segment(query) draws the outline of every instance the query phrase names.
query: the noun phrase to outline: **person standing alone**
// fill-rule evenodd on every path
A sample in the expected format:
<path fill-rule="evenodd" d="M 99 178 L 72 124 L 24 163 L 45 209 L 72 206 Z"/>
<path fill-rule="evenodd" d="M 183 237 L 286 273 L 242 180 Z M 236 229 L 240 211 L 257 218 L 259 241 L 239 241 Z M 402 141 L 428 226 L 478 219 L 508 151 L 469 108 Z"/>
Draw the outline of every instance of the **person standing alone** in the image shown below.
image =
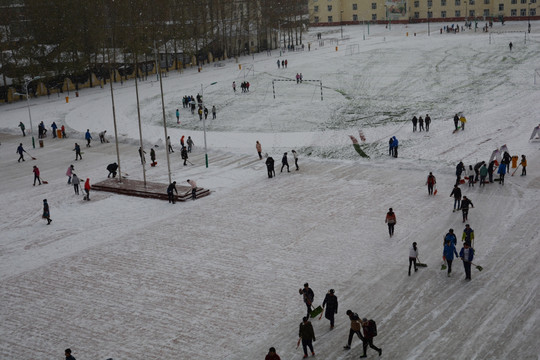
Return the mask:
<path fill-rule="evenodd" d="M 416 273 L 418 269 L 417 268 L 416 261 L 417 263 L 417 258 L 419 254 L 416 242 L 413 242 L 410 248 L 409 255 L 409 261 L 408 276 L 412 275 L 411 274 L 411 267 L 414 263 L 414 270 Z"/>
<path fill-rule="evenodd" d="M 289 170 L 288 158 L 287 157 L 287 152 L 285 152 L 282 158 L 282 163 L 281 172 L 283 172 L 283 169 L 286 165 L 287 169 L 287 172 L 291 172 Z"/>
<path fill-rule="evenodd" d="M 47 225 L 49 225 L 51 223 L 52 219 L 50 219 L 50 215 L 49 206 L 47 202 L 47 199 L 44 199 L 43 202 L 43 213 L 42 218 L 43 218 L 47 220 Z"/>
<path fill-rule="evenodd" d="M 392 208 L 389 208 L 389 210 L 386 215 L 385 223 L 387 223 L 390 237 L 392 237 L 394 233 L 394 227 L 396 223 L 396 218 L 395 213 L 394 213 Z"/>
<path fill-rule="evenodd" d="M 259 159 L 262 159 L 262 147 L 259 141 L 257 139 L 256 144 L 256 149 L 258 153 L 259 157 Z"/>
<path fill-rule="evenodd" d="M 426 185 L 427 183 L 428 189 L 428 195 L 433 195 L 433 192 L 434 186 L 436 183 L 436 179 L 434 175 L 430 172 L 427 178 Z"/>
<path fill-rule="evenodd" d="M 334 293 L 334 289 L 330 289 L 328 293 L 327 293 L 323 302 L 322 307 L 326 309 L 325 311 L 325 318 L 329 320 L 330 322 L 330 329 L 334 329 L 334 315 L 337 314 L 338 310 L 338 302 L 337 298 Z M 326 308 L 325 307 L 326 304 Z"/>
<path fill-rule="evenodd" d="M 40 183 L 38 184 L 41 185 L 40 172 L 38 167 L 34 165 L 33 167 L 34 179 L 33 186 L 35 186 L 36 180 Z"/>

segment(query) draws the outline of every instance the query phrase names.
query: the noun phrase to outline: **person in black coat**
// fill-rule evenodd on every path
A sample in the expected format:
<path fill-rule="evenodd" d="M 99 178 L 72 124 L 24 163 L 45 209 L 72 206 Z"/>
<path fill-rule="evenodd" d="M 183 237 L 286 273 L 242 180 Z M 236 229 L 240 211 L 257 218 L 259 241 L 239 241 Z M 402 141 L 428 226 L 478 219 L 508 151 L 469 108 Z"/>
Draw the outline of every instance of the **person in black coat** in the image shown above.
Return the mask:
<path fill-rule="evenodd" d="M 489 182 L 492 183 L 493 183 L 493 175 L 495 168 L 495 160 L 494 160 L 490 162 L 488 168 Z"/>
<path fill-rule="evenodd" d="M 501 162 L 504 164 L 506 164 L 507 168 L 506 172 L 508 173 L 510 170 L 510 165 L 511 157 L 509 153 L 505 151 L 503 155 L 503 158 Z"/>
<path fill-rule="evenodd" d="M 274 160 L 272 157 L 268 156 L 266 162 L 268 177 L 271 178 L 274 176 L 275 176 L 274 164 Z"/>
<path fill-rule="evenodd" d="M 183 165 L 185 166 L 187 165 L 188 155 L 187 148 L 184 146 L 183 145 L 181 152 L 181 157 L 184 161 Z"/>
<path fill-rule="evenodd" d="M 485 163 L 485 161 L 481 161 L 481 162 L 476 163 L 474 167 L 474 171 L 475 175 L 474 182 L 478 182 L 479 180 L 479 175 L 480 169 Z"/>
<path fill-rule="evenodd" d="M 461 179 L 461 175 L 464 170 L 465 172 L 465 167 L 462 161 L 460 161 L 456 167 L 456 175 L 457 179 L 456 180 L 456 184 L 459 184 Z"/>
<path fill-rule="evenodd" d="M 461 200 L 462 194 L 461 190 L 457 184 L 455 184 L 453 189 L 450 195 L 450 197 L 454 196 L 454 207 L 453 211 L 459 210 L 461 207 Z"/>
<path fill-rule="evenodd" d="M 455 114 L 454 118 L 455 132 L 459 131 L 458 130 L 459 119 L 458 114 Z"/>
<path fill-rule="evenodd" d="M 412 120 L 413 126 L 413 132 L 416 132 L 417 128 L 417 124 L 418 120 L 416 116 L 413 116 Z"/>
<path fill-rule="evenodd" d="M 112 163 L 107 166 L 107 170 L 109 171 L 108 178 L 112 175 L 113 178 L 115 178 L 117 173 L 118 166 L 117 163 Z"/>
<path fill-rule="evenodd" d="M 474 207 L 474 206 L 472 202 L 465 196 L 463 196 L 463 200 L 461 202 L 461 208 L 463 216 L 463 222 L 466 222 L 468 219 L 468 215 L 469 207 L 470 205 L 473 209 Z"/>
<path fill-rule="evenodd" d="M 167 189 L 168 201 L 173 204 L 175 203 L 174 193 L 175 191 L 178 196 L 178 192 L 176 188 L 176 181 L 173 181 L 168 187 Z"/>
<path fill-rule="evenodd" d="M 52 219 L 50 219 L 50 215 L 49 206 L 46 199 L 44 199 L 43 202 L 43 213 L 42 217 L 47 220 L 47 225 L 49 225 L 51 223 Z"/>
<path fill-rule="evenodd" d="M 301 295 L 302 295 L 307 308 L 307 317 L 309 318 L 312 309 L 311 309 L 314 298 L 314 293 L 310 287 L 309 289 L 309 284 L 305 283 L 303 289 L 299 289 L 300 296 Z"/>
<path fill-rule="evenodd" d="M 281 172 L 282 172 L 284 167 L 286 166 L 287 168 L 287 172 L 291 172 L 289 170 L 288 158 L 287 157 L 287 152 L 285 152 L 282 158 L 282 163 Z"/>
<path fill-rule="evenodd" d="M 329 320 L 330 322 L 330 329 L 334 329 L 334 315 L 337 314 L 338 310 L 338 302 L 337 298 L 334 294 L 334 289 L 330 289 L 328 293 L 327 293 L 323 302 L 322 307 L 325 308 L 325 318 Z"/>

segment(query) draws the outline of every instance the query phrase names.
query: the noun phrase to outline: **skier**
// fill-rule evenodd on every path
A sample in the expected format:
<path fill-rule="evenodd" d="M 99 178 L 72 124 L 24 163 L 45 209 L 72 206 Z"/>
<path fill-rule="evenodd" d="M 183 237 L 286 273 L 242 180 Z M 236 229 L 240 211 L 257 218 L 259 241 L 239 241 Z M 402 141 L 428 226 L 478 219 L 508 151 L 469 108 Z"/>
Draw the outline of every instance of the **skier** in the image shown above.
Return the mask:
<path fill-rule="evenodd" d="M 65 352 L 66 360 L 76 360 L 71 354 L 71 348 L 70 350 L 69 348 L 65 350 Z"/>
<path fill-rule="evenodd" d="M 361 322 L 360 318 L 357 313 L 353 313 L 351 310 L 347 310 L 346 314 L 348 315 L 351 322 L 350 328 L 347 345 L 343 346 L 345 350 L 349 350 L 351 347 L 352 340 L 355 333 L 363 343 L 365 340 L 360 330 L 361 326 Z"/>
<path fill-rule="evenodd" d="M 471 187 L 471 186 L 474 187 L 474 180 L 475 172 L 472 165 L 469 165 L 469 169 L 467 170 L 466 175 L 468 178 L 468 186 Z"/>
<path fill-rule="evenodd" d="M 23 137 L 26 136 L 25 133 L 25 126 L 21 121 L 18 126 L 19 127 L 20 127 L 23 134 Z"/>
<path fill-rule="evenodd" d="M 454 133 L 458 131 L 459 117 L 457 113 L 456 113 L 453 119 L 454 121 L 455 128 Z"/>
<path fill-rule="evenodd" d="M 287 157 L 287 152 L 285 152 L 282 158 L 282 163 L 281 172 L 282 172 L 284 167 L 286 166 L 287 168 L 287 172 L 291 172 L 289 170 L 288 158 Z"/>
<path fill-rule="evenodd" d="M 329 320 L 330 322 L 330 329 L 334 329 L 334 315 L 337 314 L 338 310 L 338 302 L 337 298 L 334 293 L 335 293 L 334 289 L 330 289 L 328 293 L 326 295 L 321 307 L 325 308 L 325 318 Z M 325 307 L 326 304 L 326 309 Z"/>
<path fill-rule="evenodd" d="M 186 148 L 184 145 L 181 150 L 181 157 L 184 161 L 183 165 L 186 166 L 187 164 L 188 157 L 188 153 Z"/>
<path fill-rule="evenodd" d="M 56 138 L 57 136 L 57 126 L 55 122 L 53 120 L 53 123 L 51 125 L 53 138 Z"/>
<path fill-rule="evenodd" d="M 44 199 L 43 202 L 43 213 L 42 218 L 43 218 L 47 220 L 47 225 L 49 225 L 51 223 L 52 219 L 50 219 L 50 215 L 49 206 L 47 202 L 47 199 Z"/>
<path fill-rule="evenodd" d="M 155 165 L 156 156 L 154 148 L 151 148 L 150 153 L 151 161 L 153 165 L 154 163 L 154 167 Z"/>
<path fill-rule="evenodd" d="M 256 149 L 258 153 L 259 157 L 259 159 L 262 159 L 262 147 L 259 141 L 257 139 L 256 144 Z"/>
<path fill-rule="evenodd" d="M 66 176 L 68 176 L 68 180 L 67 183 L 68 185 L 71 184 L 72 172 L 73 174 L 74 166 L 72 165 L 70 165 L 67 170 L 66 172 Z"/>
<path fill-rule="evenodd" d="M 314 293 L 312 289 L 310 288 L 308 283 L 305 283 L 303 289 L 299 289 L 299 294 L 302 295 L 307 308 L 307 317 L 309 317 L 311 313 L 311 309 L 314 298 Z"/>
<path fill-rule="evenodd" d="M 462 238 L 462 242 L 468 242 L 472 244 L 474 244 L 474 231 L 470 226 L 469 224 L 466 224 L 466 226 L 464 230 L 463 231 Z"/>
<path fill-rule="evenodd" d="M 377 334 L 376 325 L 373 320 L 368 320 L 367 318 L 363 318 L 361 322 L 364 334 L 363 349 L 363 355 L 360 356 L 360 358 L 365 358 L 367 357 L 366 353 L 368 346 L 378 352 L 380 357 L 382 354 L 382 349 L 377 347 L 373 343 L 373 339 Z"/>
<path fill-rule="evenodd" d="M 485 161 L 479 171 L 480 179 L 480 186 L 485 186 L 486 180 L 486 178 L 488 174 L 488 169 L 485 163 Z"/>
<path fill-rule="evenodd" d="M 76 174 L 74 172 L 72 175 L 72 183 L 74 187 L 74 191 L 76 195 L 79 195 L 79 187 L 80 181 Z"/>
<path fill-rule="evenodd" d="M 520 164 L 522 167 L 522 171 L 521 176 L 526 176 L 526 172 L 527 162 L 526 157 L 525 155 L 521 155 L 521 160 Z"/>
<path fill-rule="evenodd" d="M 196 194 L 197 186 L 195 181 L 193 180 L 188 179 L 187 181 L 190 185 L 192 189 L 192 200 L 195 200 L 196 198 Z"/>
<path fill-rule="evenodd" d="M 421 115 L 418 119 L 419 127 L 419 131 L 420 133 L 423 129 L 424 131 L 424 120 Z"/>
<path fill-rule="evenodd" d="M 33 167 L 34 179 L 33 186 L 35 186 L 36 180 L 40 183 L 38 184 L 41 185 L 40 172 L 38 167 L 34 165 Z"/>
<path fill-rule="evenodd" d="M 434 186 L 436 183 L 436 179 L 434 175 L 430 172 L 427 178 L 426 184 L 428 187 L 428 195 L 433 195 L 433 190 Z"/>
<path fill-rule="evenodd" d="M 26 150 L 25 151 L 22 144 L 21 142 L 17 148 L 16 153 L 20 154 L 19 155 L 19 157 L 18 162 L 23 161 L 25 161 L 24 156 L 24 152 L 25 154 Z"/>
<path fill-rule="evenodd" d="M 430 119 L 429 114 L 426 114 L 425 121 L 426 132 L 429 132 L 429 128 L 431 121 L 431 117 Z"/>
<path fill-rule="evenodd" d="M 456 167 L 456 175 L 457 179 L 456 180 L 456 184 L 460 184 L 461 178 L 461 174 L 465 171 L 465 167 L 462 161 L 460 161 Z"/>
<path fill-rule="evenodd" d="M 192 148 L 194 145 L 194 143 L 190 136 L 188 136 L 188 138 L 186 142 L 187 144 L 187 149 L 188 153 L 191 153 Z"/>
<path fill-rule="evenodd" d="M 268 156 L 266 162 L 268 177 L 271 178 L 274 176 L 275 176 L 274 164 L 274 160 L 272 157 Z"/>
<path fill-rule="evenodd" d="M 447 266 L 447 276 L 449 277 L 451 276 L 452 268 L 452 261 L 453 263 L 454 255 L 458 258 L 458 254 L 457 251 L 453 242 L 449 240 L 445 242 L 443 250 L 443 261 L 445 261 Z"/>
<path fill-rule="evenodd" d="M 216 114 L 216 109 L 215 104 L 212 108 L 212 111 L 213 119 L 216 119 L 217 115 L 216 117 L 217 112 Z"/>
<path fill-rule="evenodd" d="M 499 179 L 499 183 L 502 185 L 504 185 L 504 179 L 506 172 L 506 170 L 507 168 L 505 163 L 501 162 L 501 163 L 498 168 Z"/>
<path fill-rule="evenodd" d="M 386 215 L 385 223 L 387 223 L 390 237 L 392 237 L 394 232 L 394 227 L 396 223 L 396 218 L 395 213 L 394 213 L 392 208 L 389 208 L 389 210 Z"/>
<path fill-rule="evenodd" d="M 92 137 L 90 133 L 88 128 L 87 131 L 85 135 L 85 138 L 87 141 L 86 147 L 90 147 L 92 145 L 90 145 L 92 138 Z"/>
<path fill-rule="evenodd" d="M 276 349 L 273 347 L 272 346 L 269 350 L 268 354 L 266 355 L 265 360 L 281 360 L 281 359 L 277 353 L 276 354 Z"/>
<path fill-rule="evenodd" d="M 179 109 L 176 109 L 176 112 L 177 124 L 180 124 L 179 118 L 180 116 Z"/>
<path fill-rule="evenodd" d="M 455 184 L 453 189 L 450 195 L 450 197 L 454 196 L 454 207 L 453 212 L 460 209 L 461 207 L 461 200 L 462 194 L 461 190 L 457 184 Z"/>
<path fill-rule="evenodd" d="M 145 163 L 145 156 L 143 156 L 147 153 L 141 148 L 143 147 L 139 147 L 138 151 L 140 156 L 141 164 L 144 165 Z"/>
<path fill-rule="evenodd" d="M 443 240 L 443 245 L 447 243 L 449 240 L 453 245 L 457 245 L 457 238 L 454 233 L 454 231 L 453 229 L 449 229 L 449 231 L 445 236 Z"/>
<path fill-rule="evenodd" d="M 175 204 L 174 191 L 178 196 L 178 192 L 176 188 L 176 181 L 174 181 L 168 186 L 167 191 L 168 199 L 169 203 Z"/>
<path fill-rule="evenodd" d="M 491 183 L 493 183 L 493 175 L 495 168 L 495 160 L 494 160 L 490 162 L 487 171 L 488 169 L 489 181 Z"/>
<path fill-rule="evenodd" d="M 294 158 L 296 169 L 297 172 L 299 169 L 298 163 L 298 159 L 297 152 L 294 150 L 292 150 L 292 153 Z"/>
<path fill-rule="evenodd" d="M 474 206 L 472 202 L 465 196 L 463 196 L 463 199 L 461 203 L 461 208 L 463 216 L 463 222 L 466 222 L 468 219 L 468 215 L 469 207 L 470 205 L 473 209 L 474 207 Z"/>
<path fill-rule="evenodd" d="M 398 147 L 399 143 L 397 138 L 394 136 L 392 138 L 393 142 L 392 143 L 393 151 L 393 155 L 396 159 L 398 156 Z"/>
<path fill-rule="evenodd" d="M 87 178 L 84 185 L 84 191 L 86 192 L 86 196 L 84 197 L 84 201 L 85 200 L 89 201 L 90 200 L 89 196 L 90 190 L 91 189 L 90 182 L 89 178 Z"/>
<path fill-rule="evenodd" d="M 118 165 L 116 162 L 108 165 L 106 169 L 109 171 L 108 178 L 112 175 L 113 178 L 115 178 L 117 173 Z"/>
<path fill-rule="evenodd" d="M 304 317 L 302 322 L 299 327 L 299 343 L 301 340 L 304 353 L 304 358 L 308 357 L 307 350 L 308 346 L 313 356 L 315 356 L 313 345 L 313 341 L 317 341 L 316 340 L 313 327 L 310 321 L 308 321 L 308 317 Z"/>
<path fill-rule="evenodd" d="M 474 256 L 474 249 L 472 248 L 470 243 L 466 242 L 465 242 L 463 247 L 460 251 L 459 256 L 463 262 L 465 272 L 466 276 L 465 280 L 471 280 L 471 266 Z"/>
<path fill-rule="evenodd" d="M 417 268 L 416 261 L 417 263 L 417 258 L 419 254 L 416 242 L 413 242 L 410 248 L 409 253 L 409 261 L 408 276 L 412 275 L 411 274 L 411 267 L 414 263 L 414 270 L 416 273 L 418 269 Z"/>
<path fill-rule="evenodd" d="M 105 137 L 106 133 L 106 130 L 105 130 L 99 133 L 100 144 L 101 143 L 106 143 L 108 142 Z"/>
<path fill-rule="evenodd" d="M 173 153 L 174 151 L 171 144 L 170 136 L 168 136 L 167 139 L 166 144 L 167 142 L 167 146 L 169 153 Z"/>

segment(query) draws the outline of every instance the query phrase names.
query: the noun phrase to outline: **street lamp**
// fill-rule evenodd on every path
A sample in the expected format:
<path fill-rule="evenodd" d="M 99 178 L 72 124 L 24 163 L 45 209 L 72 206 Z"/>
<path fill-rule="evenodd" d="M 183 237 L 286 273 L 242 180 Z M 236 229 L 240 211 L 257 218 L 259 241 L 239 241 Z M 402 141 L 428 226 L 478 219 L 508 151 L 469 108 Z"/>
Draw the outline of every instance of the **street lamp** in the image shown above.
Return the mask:
<path fill-rule="evenodd" d="M 35 140 L 33 130 L 32 120 L 31 116 L 31 112 L 29 104 L 29 100 L 28 87 L 29 83 L 33 81 L 33 80 L 37 80 L 41 78 L 41 76 L 36 76 L 25 81 L 25 94 L 27 102 L 27 106 L 29 115 L 30 128 L 30 132 L 32 135 L 32 145 L 35 150 Z"/>
<path fill-rule="evenodd" d="M 430 36 L 430 17 L 431 11 L 430 13 L 431 8 L 428 8 L 427 16 L 428 30 L 428 36 Z"/>
<path fill-rule="evenodd" d="M 341 35 L 341 39 L 343 39 L 343 22 L 342 18 L 343 14 L 343 10 L 341 10 L 340 15 L 340 19 Z"/>
<path fill-rule="evenodd" d="M 208 168 L 208 160 L 207 147 L 206 132 L 205 117 L 203 117 L 203 126 L 204 138 L 205 154 L 205 158 L 206 168 Z M 204 89 L 208 87 L 216 84 L 218 82 L 213 82 L 203 88 L 203 84 L 201 84 L 201 95 L 202 101 L 204 104 L 204 95 L 203 93 Z"/>

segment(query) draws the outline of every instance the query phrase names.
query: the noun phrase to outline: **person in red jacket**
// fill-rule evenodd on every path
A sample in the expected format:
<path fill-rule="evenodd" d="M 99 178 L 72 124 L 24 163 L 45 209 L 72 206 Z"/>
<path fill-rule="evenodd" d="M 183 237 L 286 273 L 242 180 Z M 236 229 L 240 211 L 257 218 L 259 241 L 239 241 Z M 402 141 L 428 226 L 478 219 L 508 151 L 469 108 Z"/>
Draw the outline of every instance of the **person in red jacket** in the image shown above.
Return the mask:
<path fill-rule="evenodd" d="M 84 189 L 86 193 L 86 197 L 85 195 L 84 200 L 90 201 L 88 200 L 90 200 L 89 196 L 90 190 L 91 189 L 90 182 L 89 178 L 87 178 L 84 185 Z"/>
<path fill-rule="evenodd" d="M 279 356 L 276 352 L 276 349 L 273 347 L 272 346 L 269 350 L 268 354 L 266 355 L 265 360 L 281 360 Z"/>
<path fill-rule="evenodd" d="M 434 175 L 430 172 L 427 178 L 426 184 L 428 187 L 428 193 L 429 195 L 433 195 L 433 192 L 434 186 L 436 183 L 436 179 Z"/>
<path fill-rule="evenodd" d="M 39 185 L 41 185 L 40 172 L 38 167 L 34 165 L 33 168 L 34 177 L 34 181 L 33 185 L 34 187 L 37 179 L 39 183 Z"/>
<path fill-rule="evenodd" d="M 390 237 L 392 237 L 394 232 L 394 226 L 396 223 L 396 218 L 395 213 L 394 213 L 392 208 L 389 208 L 389 210 L 386 216 L 385 223 L 387 223 Z"/>

